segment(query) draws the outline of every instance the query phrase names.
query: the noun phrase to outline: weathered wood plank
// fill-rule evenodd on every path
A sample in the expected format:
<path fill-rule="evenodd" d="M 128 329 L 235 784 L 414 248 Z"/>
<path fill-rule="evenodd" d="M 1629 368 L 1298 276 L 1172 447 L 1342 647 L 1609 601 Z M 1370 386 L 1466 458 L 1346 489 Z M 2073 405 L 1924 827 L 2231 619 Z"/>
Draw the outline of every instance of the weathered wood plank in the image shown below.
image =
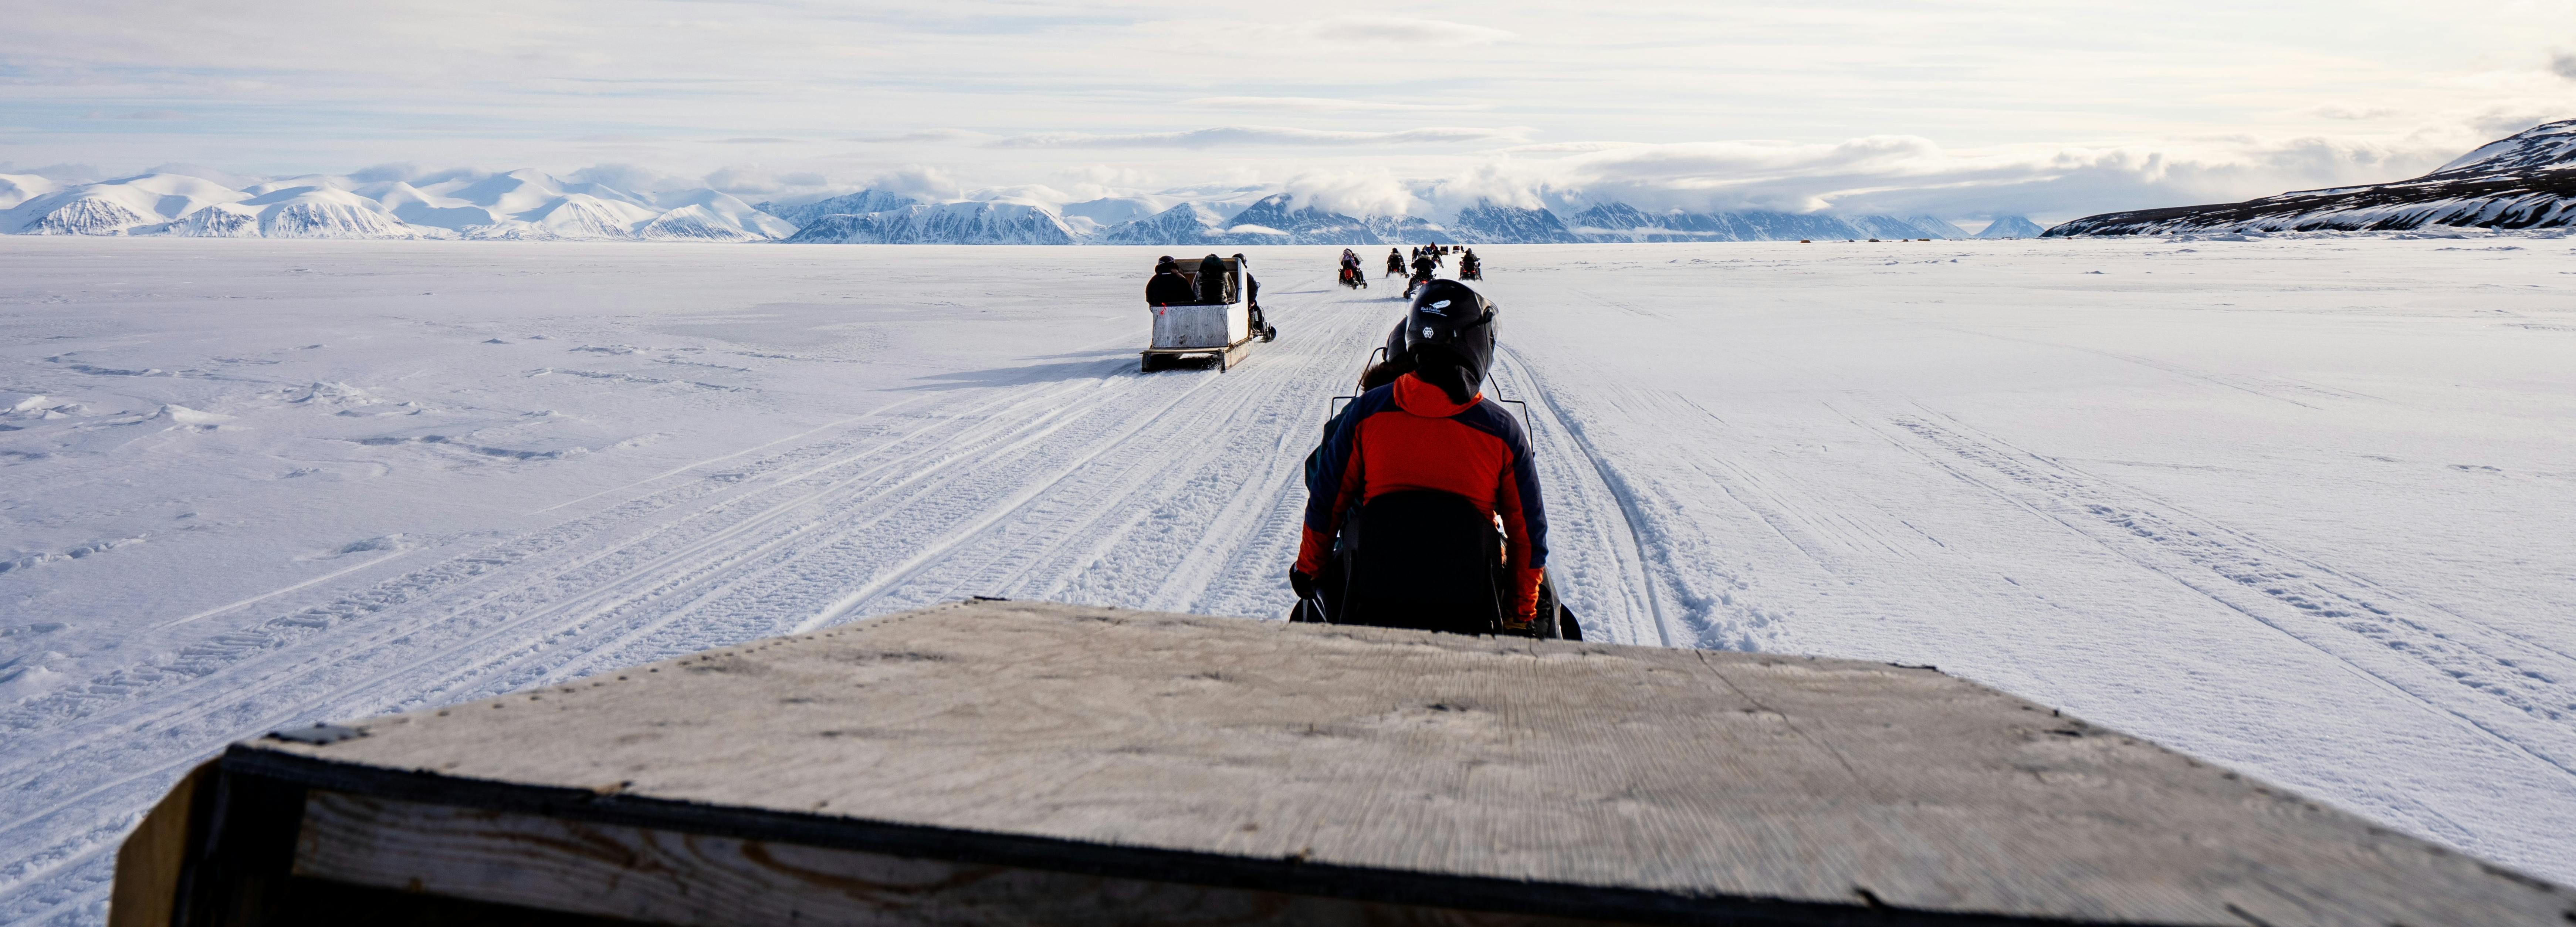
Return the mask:
<path fill-rule="evenodd" d="M 109 927 L 167 927 L 171 924 L 200 787 L 216 765 L 211 760 L 194 768 L 147 813 L 138 827 L 119 848 L 107 920 Z"/>
<path fill-rule="evenodd" d="M 937 860 L 563 820 L 548 817 L 316 792 L 309 800 L 294 874 L 365 886 L 687 927 L 764 927 L 781 924 L 839 927 L 1024 926 L 1036 910 L 1057 926 L 1184 923 L 1206 927 L 1284 927 L 1288 925 L 1458 925 L 1462 927 L 1576 927 L 1589 922 L 1516 914 L 1454 911 Z"/>
<path fill-rule="evenodd" d="M 887 832 L 957 834 L 942 852 L 965 853 L 1009 837 L 1016 853 L 1061 856 L 1036 867 L 1161 879 L 1143 860 L 1196 873 L 1186 879 L 1405 902 L 1409 884 L 1451 898 L 1467 883 L 1506 887 L 1515 906 L 1579 898 L 1584 916 L 1660 918 L 1737 903 L 1785 903 L 1814 912 L 1900 912 L 2174 924 L 2567 924 L 2567 894 L 2145 743 L 1933 671 L 1859 662 L 1257 622 L 1030 603 L 984 602 L 894 616 L 720 650 L 495 701 L 368 721 L 369 738 L 325 746 L 264 743 L 239 747 L 232 762 L 292 776 L 399 776 L 414 790 L 451 782 L 471 805 L 505 787 L 610 793 L 622 815 L 682 814 L 701 827 L 738 808 L 747 839 L 792 822 L 801 842 L 882 848 Z M 1346 892 L 1310 878 L 1316 870 L 1384 875 Z"/>

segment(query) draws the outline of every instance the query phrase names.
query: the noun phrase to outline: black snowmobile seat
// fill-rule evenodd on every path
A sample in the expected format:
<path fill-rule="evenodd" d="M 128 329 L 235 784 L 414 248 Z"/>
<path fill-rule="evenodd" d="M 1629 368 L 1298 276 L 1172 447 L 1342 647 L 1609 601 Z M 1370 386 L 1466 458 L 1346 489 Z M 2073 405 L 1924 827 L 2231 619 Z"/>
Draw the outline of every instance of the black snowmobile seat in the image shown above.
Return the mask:
<path fill-rule="evenodd" d="M 1494 580 L 1501 554 L 1493 518 L 1457 494 L 1437 491 L 1388 492 L 1368 501 L 1352 521 L 1348 569 L 1336 623 L 1409 628 L 1465 634 L 1492 634 L 1502 611 Z"/>

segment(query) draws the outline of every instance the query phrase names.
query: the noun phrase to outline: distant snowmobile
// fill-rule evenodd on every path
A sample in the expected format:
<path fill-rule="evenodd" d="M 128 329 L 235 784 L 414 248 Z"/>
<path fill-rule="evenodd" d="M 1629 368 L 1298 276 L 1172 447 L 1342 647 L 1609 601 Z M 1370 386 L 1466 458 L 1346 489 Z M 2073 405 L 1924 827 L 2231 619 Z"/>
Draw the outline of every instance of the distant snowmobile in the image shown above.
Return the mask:
<path fill-rule="evenodd" d="M 1434 280 L 1438 262 L 1427 253 L 1418 253 L 1412 264 L 1412 273 L 1408 281 L 1408 285 L 1402 296 L 1409 299 L 1424 286 Z"/>

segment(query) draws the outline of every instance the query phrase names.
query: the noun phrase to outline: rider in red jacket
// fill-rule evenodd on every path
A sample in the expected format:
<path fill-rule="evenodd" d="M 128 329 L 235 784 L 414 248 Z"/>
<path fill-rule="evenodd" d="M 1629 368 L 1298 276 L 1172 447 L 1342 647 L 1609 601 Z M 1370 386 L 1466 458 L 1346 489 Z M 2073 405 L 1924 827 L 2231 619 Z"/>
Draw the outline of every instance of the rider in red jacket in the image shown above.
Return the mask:
<path fill-rule="evenodd" d="M 1292 581 L 1301 597 L 1310 598 L 1339 532 L 1356 535 L 1337 622 L 1483 633 L 1500 617 L 1508 630 L 1523 630 L 1534 617 L 1547 553 L 1544 509 L 1527 437 L 1519 422 L 1479 394 L 1494 352 L 1494 305 L 1456 280 L 1433 280 L 1417 294 L 1403 328 L 1404 351 L 1415 370 L 1355 399 L 1324 442 Z M 1495 522 L 1503 530 L 1503 565 L 1508 579 L 1500 602 L 1489 571 Z"/>

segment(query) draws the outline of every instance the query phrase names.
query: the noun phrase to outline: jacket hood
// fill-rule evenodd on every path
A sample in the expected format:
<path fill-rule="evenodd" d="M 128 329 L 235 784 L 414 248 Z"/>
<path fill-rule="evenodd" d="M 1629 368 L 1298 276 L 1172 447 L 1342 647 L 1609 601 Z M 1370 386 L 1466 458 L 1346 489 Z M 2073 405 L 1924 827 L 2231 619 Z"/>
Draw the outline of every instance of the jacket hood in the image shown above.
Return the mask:
<path fill-rule="evenodd" d="M 1419 416 L 1435 418 L 1447 418 L 1456 416 L 1482 401 L 1480 393 L 1469 396 L 1465 403 L 1453 403 L 1442 388 L 1419 379 L 1415 374 L 1407 373 L 1396 380 L 1392 385 L 1394 402 L 1405 412 Z"/>

